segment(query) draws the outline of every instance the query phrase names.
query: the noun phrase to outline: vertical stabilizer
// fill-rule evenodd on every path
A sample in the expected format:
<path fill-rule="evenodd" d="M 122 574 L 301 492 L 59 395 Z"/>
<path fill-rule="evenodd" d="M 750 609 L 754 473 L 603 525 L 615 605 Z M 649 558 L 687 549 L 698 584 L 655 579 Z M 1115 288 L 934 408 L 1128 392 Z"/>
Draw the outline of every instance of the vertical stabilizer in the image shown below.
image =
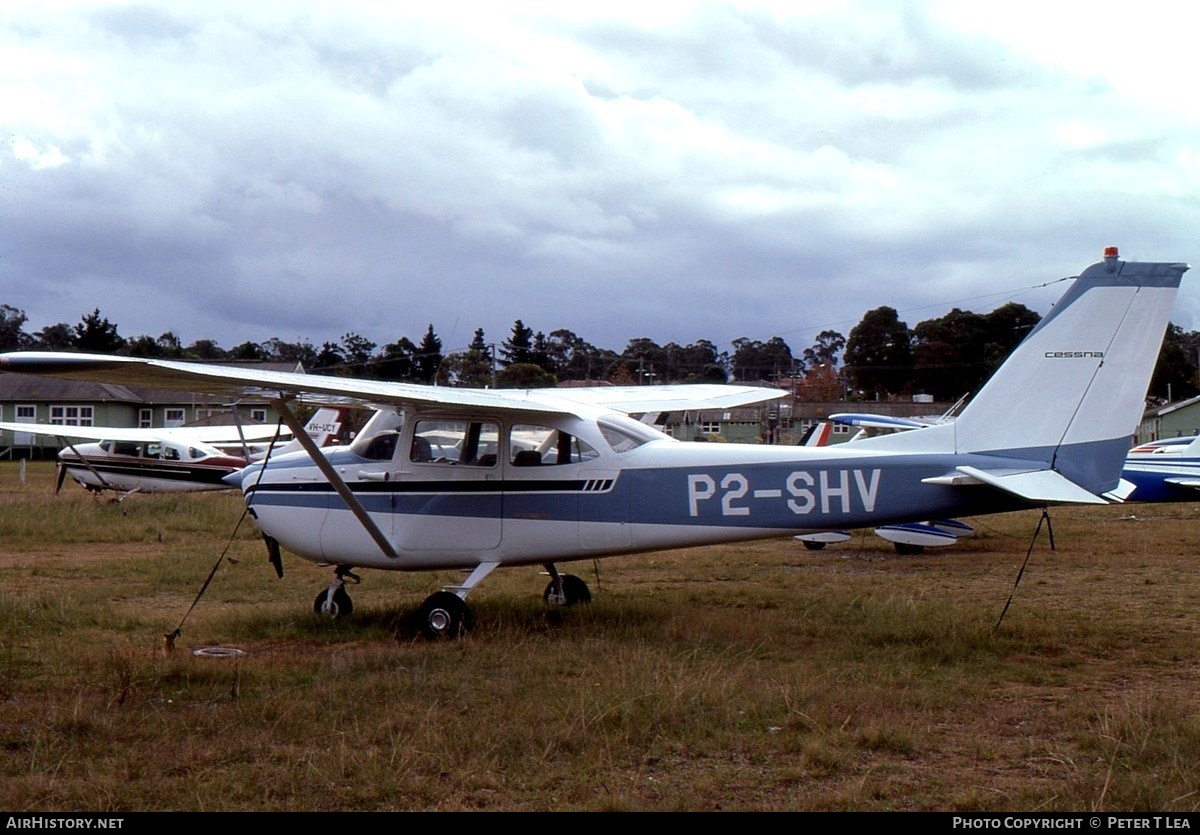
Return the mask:
<path fill-rule="evenodd" d="M 1083 270 L 1051 311 L 1010 356 L 954 424 L 956 452 L 1000 455 L 1044 463 L 1089 491 L 1100 493 L 1115 487 L 1130 441 L 1144 410 L 1145 396 L 1186 263 L 1121 262 L 1114 247 L 1106 250 L 1104 260 Z"/>
<path fill-rule="evenodd" d="M 1130 442 L 1144 410 L 1145 397 L 1186 263 L 1122 262 L 1112 246 L 1103 259 L 1078 275 L 1051 311 L 1017 347 L 954 422 L 858 442 L 879 451 L 960 453 L 998 457 L 996 469 L 972 465 L 957 468 L 980 481 L 994 484 L 1026 497 L 1081 502 L 1116 488 Z M 1014 487 L 1018 472 L 1026 472 L 1025 481 L 1036 482 L 1038 471 L 1053 470 L 1071 482 L 1069 486 L 1045 473 L 1054 489 Z"/>

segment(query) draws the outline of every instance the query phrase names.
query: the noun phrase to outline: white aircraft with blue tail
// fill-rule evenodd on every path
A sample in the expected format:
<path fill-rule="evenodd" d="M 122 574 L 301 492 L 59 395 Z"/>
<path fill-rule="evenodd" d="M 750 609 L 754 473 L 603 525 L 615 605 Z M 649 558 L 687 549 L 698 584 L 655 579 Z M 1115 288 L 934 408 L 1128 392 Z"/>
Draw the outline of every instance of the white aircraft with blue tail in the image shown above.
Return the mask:
<path fill-rule="evenodd" d="M 781 396 L 779 391 L 725 386 L 688 386 L 515 390 L 471 390 L 236 369 L 159 360 L 52 353 L 15 353 L 0 356 L 0 370 L 236 396 L 267 396 L 301 442 L 307 439 L 292 411 L 298 398 L 310 403 L 368 405 L 378 410 L 351 445 L 268 458 L 233 476 L 266 537 L 303 558 L 334 567 L 334 578 L 313 603 L 317 611 L 342 617 L 353 609 L 345 587 L 356 569 L 462 571 L 466 577 L 430 595 L 419 608 L 422 626 L 430 636 L 456 636 L 474 621 L 465 599 L 494 569 L 542 565 L 551 577 L 542 597 L 549 603 L 570 604 L 591 599 L 583 579 L 558 572 L 559 563 L 632 553 L 930 519 L 977 515 L 1072 503 L 1102 504 L 1117 484 L 1186 264 L 1122 262 L 1114 250 L 1076 277 L 1065 294 L 954 422 L 832 447 L 678 442 L 630 416 L 655 411 L 731 407 Z"/>
<path fill-rule="evenodd" d="M 1200 436 L 1162 439 L 1138 445 L 1129 451 L 1122 478 L 1132 486 L 1125 500 L 1129 502 L 1191 502 L 1200 500 Z"/>

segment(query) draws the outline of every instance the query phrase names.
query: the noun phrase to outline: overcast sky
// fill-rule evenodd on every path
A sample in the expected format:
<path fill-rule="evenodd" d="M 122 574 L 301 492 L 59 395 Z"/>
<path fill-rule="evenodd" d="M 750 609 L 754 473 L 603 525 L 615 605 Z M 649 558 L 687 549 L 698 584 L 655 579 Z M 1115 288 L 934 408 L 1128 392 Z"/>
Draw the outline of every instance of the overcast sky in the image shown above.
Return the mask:
<path fill-rule="evenodd" d="M 99 309 L 127 338 L 173 331 L 185 344 L 207 337 L 228 348 L 245 341 L 336 341 L 351 331 L 382 345 L 435 327 L 446 352 L 463 349 L 479 326 L 494 343 L 507 337 L 516 318 L 537 331 L 567 328 L 597 346 L 619 351 L 636 336 L 664 343 L 783 337 L 798 354 L 825 328 L 847 333 L 873 307 L 892 305 L 911 326 L 957 307 L 983 313 L 1011 299 L 1044 314 L 1064 286 L 1034 287 L 1080 271 L 1115 244 L 1125 259 L 1200 262 L 1200 102 L 1195 42 L 1200 8 L 1181 3 L 927 2 L 662 3 L 564 3 L 222 2 L 38 2 L 0 5 L 0 302 L 26 311 L 28 333 Z M 1187 330 L 1200 329 L 1200 276 L 1186 279 L 1173 319 Z"/>

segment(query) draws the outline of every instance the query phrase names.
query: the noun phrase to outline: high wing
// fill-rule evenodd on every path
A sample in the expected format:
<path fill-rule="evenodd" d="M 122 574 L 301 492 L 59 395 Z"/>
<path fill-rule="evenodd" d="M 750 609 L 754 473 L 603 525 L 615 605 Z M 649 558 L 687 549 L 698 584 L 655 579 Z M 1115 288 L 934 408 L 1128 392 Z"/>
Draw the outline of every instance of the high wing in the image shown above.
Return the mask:
<path fill-rule="evenodd" d="M 32 434 L 49 437 L 94 440 L 98 441 L 107 440 L 139 442 L 172 441 L 176 442 L 209 445 L 222 442 L 238 442 L 237 428 L 229 426 L 213 426 L 146 429 L 142 428 L 64 425 L 0 422 L 0 431 Z M 242 427 L 247 441 L 269 439 L 275 436 L 277 427 L 262 425 Z M 284 434 L 290 435 L 290 430 L 284 428 Z"/>
<path fill-rule="evenodd" d="M 40 352 L 18 352 L 0 356 L 0 370 L 79 380 L 89 380 L 217 395 L 289 399 L 298 398 L 311 403 L 364 406 L 374 408 L 430 405 L 576 415 L 581 407 L 606 408 L 630 414 L 648 412 L 730 408 L 785 397 L 786 391 L 756 387 L 703 384 L 671 386 L 593 387 L 510 390 L 462 389 L 295 373 L 254 370 L 162 360 L 95 355 Z"/>

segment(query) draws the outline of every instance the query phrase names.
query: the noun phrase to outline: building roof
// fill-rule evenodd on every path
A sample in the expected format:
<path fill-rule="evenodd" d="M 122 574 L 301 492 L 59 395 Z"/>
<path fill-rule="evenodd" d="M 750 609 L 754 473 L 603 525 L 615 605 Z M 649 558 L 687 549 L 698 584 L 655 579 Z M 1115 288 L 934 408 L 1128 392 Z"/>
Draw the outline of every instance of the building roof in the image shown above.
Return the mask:
<path fill-rule="evenodd" d="M 12 373 L 0 373 L 0 401 L 74 402 L 119 402 L 135 404 L 146 402 L 144 397 L 127 386 L 67 380 Z"/>
<path fill-rule="evenodd" d="M 1167 415 L 1173 412 L 1188 408 L 1200 403 L 1200 396 L 1167 404 L 1147 410 L 1144 415 L 1143 419 L 1151 417 L 1159 417 Z"/>

